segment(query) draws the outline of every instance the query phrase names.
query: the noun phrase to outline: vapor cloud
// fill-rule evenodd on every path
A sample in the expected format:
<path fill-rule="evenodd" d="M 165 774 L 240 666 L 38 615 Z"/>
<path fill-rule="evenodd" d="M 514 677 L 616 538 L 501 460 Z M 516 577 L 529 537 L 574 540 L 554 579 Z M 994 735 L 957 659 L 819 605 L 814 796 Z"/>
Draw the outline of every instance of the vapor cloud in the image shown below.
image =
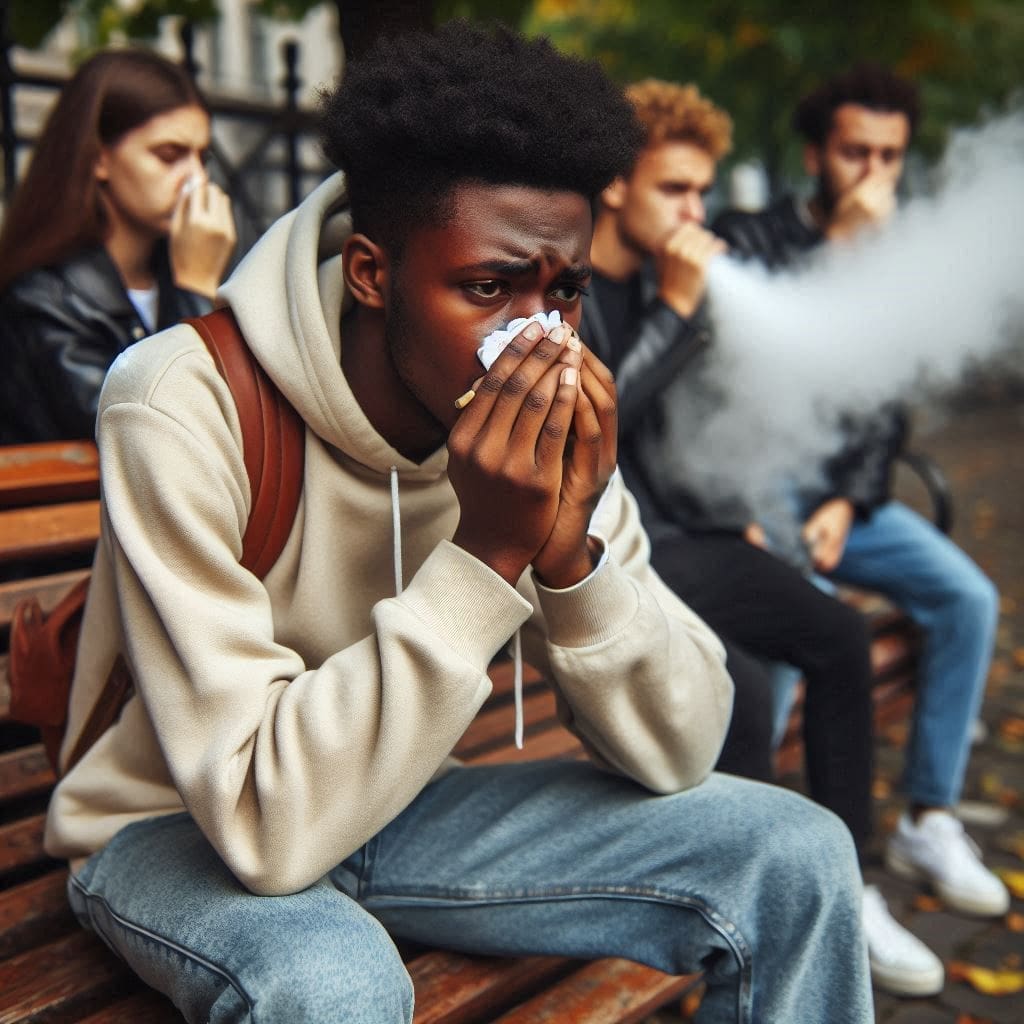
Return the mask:
<path fill-rule="evenodd" d="M 709 372 L 723 398 L 696 428 L 681 404 L 672 415 L 672 428 L 679 430 L 675 466 L 708 495 L 738 490 L 757 509 L 778 502 L 781 479 L 812 484 L 823 460 L 839 448 L 839 418 L 849 412 L 869 412 L 888 400 L 914 398 L 960 379 L 967 366 L 1014 358 L 1012 343 L 1024 335 L 1024 111 L 955 135 L 937 172 L 932 193 L 908 201 L 885 228 L 850 243 L 822 246 L 801 269 L 774 275 L 723 256 L 710 269 L 708 292 L 715 339 Z"/>

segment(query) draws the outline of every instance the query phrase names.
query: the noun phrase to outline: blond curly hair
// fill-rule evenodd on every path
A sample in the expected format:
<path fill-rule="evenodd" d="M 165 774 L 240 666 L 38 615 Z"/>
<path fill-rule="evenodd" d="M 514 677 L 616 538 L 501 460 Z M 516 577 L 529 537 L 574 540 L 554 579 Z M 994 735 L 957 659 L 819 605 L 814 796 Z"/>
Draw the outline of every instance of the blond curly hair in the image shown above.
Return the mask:
<path fill-rule="evenodd" d="M 732 147 L 732 121 L 729 115 L 702 96 L 695 85 L 684 85 L 650 78 L 627 86 L 625 93 L 646 133 L 646 146 L 652 146 L 668 141 L 690 142 L 705 150 L 717 163 Z"/>

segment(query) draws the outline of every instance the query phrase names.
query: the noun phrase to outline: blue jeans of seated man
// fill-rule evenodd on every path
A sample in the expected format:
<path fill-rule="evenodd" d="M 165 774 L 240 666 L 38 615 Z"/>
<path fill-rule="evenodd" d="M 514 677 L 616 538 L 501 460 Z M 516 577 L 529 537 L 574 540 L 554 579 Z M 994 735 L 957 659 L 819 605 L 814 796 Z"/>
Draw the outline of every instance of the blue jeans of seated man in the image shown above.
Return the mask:
<path fill-rule="evenodd" d="M 660 797 L 582 762 L 533 762 L 525 764 L 458 768 L 425 789 L 400 816 L 326 877 L 296 895 L 259 898 L 241 887 L 185 813 L 127 825 L 69 881 L 70 902 L 82 923 L 96 931 L 145 981 L 168 994 L 191 1022 L 281 1024 L 396 1024 L 412 1020 L 413 986 L 388 934 L 474 953 L 629 957 L 676 974 L 703 969 L 710 985 L 698 1018 L 705 1024 L 869 1024 L 873 1019 L 866 950 L 860 926 L 861 883 L 849 834 L 835 816 L 792 792 L 720 774 L 684 793 Z"/>
<path fill-rule="evenodd" d="M 850 532 L 842 560 L 830 578 L 883 593 L 905 610 L 924 632 L 911 734 L 906 756 L 903 787 L 910 801 L 929 806 L 950 806 L 959 799 L 970 750 L 972 726 L 979 712 L 992 655 L 998 616 L 998 596 L 994 586 L 969 557 L 935 527 L 905 505 L 894 501 L 877 508 L 868 521 L 856 521 Z"/>

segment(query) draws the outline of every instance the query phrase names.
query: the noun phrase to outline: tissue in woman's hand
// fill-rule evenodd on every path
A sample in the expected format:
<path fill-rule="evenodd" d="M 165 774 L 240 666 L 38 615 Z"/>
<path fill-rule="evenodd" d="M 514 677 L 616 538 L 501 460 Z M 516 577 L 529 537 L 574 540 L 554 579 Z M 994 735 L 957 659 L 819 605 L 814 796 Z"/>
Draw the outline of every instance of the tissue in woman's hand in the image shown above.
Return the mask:
<path fill-rule="evenodd" d="M 561 322 L 560 312 L 556 310 L 548 313 L 540 312 L 529 317 L 523 317 L 517 318 L 510 322 L 505 329 L 497 330 L 486 336 L 477 352 L 478 358 L 486 370 L 490 369 L 494 362 L 512 339 L 531 321 L 536 321 L 548 332 Z"/>

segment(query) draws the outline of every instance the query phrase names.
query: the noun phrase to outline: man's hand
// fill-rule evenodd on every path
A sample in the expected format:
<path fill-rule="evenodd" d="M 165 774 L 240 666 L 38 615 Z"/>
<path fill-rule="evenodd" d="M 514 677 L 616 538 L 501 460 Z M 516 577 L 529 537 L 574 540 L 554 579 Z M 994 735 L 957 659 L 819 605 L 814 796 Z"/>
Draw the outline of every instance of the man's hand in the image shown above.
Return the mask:
<path fill-rule="evenodd" d="M 743 536 L 746 541 L 753 546 L 766 550 L 768 545 L 767 537 L 764 529 L 762 525 L 756 521 L 748 524 L 743 532 Z"/>
<path fill-rule="evenodd" d="M 833 498 L 821 505 L 805 522 L 802 532 L 802 537 L 807 546 L 815 568 L 823 572 L 831 572 L 841 561 L 854 515 L 854 510 L 850 501 L 843 498 Z"/>
<path fill-rule="evenodd" d="M 577 341 L 571 349 L 566 343 L 576 335 L 569 325 L 557 325 L 548 337 L 536 322 L 527 325 L 509 344 L 475 387 L 476 396 L 460 415 L 448 438 L 449 477 L 460 503 L 460 520 L 452 541 L 477 557 L 513 586 L 549 539 L 559 512 L 563 479 L 563 462 L 577 406 L 582 350 Z"/>
<path fill-rule="evenodd" d="M 831 240 L 851 238 L 866 227 L 883 225 L 892 215 L 896 207 L 896 181 L 890 172 L 883 170 L 866 176 L 839 197 L 825 232 L 826 236 Z"/>
<path fill-rule="evenodd" d="M 687 318 L 693 315 L 704 296 L 708 266 L 714 257 L 726 251 L 726 243 L 694 221 L 688 221 L 672 232 L 665 241 L 660 251 L 654 254 L 659 297 L 682 317 Z"/>
<path fill-rule="evenodd" d="M 236 235 L 229 196 L 215 184 L 205 180 L 189 192 L 183 194 L 174 210 L 170 234 L 170 257 L 174 282 L 179 287 L 213 299 L 236 243 Z"/>
<path fill-rule="evenodd" d="M 587 537 L 591 517 L 615 468 L 617 457 L 617 428 L 616 392 L 613 374 L 594 354 L 584 347 L 582 351 L 583 361 L 571 436 L 567 445 L 557 512 L 551 534 L 533 561 L 533 568 L 542 583 L 553 589 L 564 589 L 580 581 L 592 571 L 593 563 Z"/>

